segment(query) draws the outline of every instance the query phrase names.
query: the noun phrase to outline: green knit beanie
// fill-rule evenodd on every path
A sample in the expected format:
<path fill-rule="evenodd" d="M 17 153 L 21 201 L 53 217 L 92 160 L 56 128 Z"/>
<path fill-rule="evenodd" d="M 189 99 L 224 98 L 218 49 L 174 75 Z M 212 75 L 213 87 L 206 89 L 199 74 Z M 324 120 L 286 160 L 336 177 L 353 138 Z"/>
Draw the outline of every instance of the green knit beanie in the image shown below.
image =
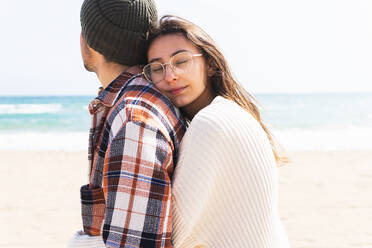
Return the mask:
<path fill-rule="evenodd" d="M 147 43 L 147 37 L 149 30 L 155 26 L 157 22 L 157 10 L 154 0 L 85 0 L 82 6 L 80 16 L 83 36 L 88 45 L 98 52 L 105 56 L 108 60 L 125 65 L 133 65 L 145 63 L 145 51 Z"/>

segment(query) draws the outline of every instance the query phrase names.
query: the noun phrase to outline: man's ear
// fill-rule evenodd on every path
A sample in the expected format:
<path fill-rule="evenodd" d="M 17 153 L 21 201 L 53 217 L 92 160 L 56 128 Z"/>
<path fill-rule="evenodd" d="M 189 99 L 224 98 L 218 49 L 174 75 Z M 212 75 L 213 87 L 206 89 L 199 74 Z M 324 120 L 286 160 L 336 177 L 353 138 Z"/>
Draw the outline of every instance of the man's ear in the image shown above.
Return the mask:
<path fill-rule="evenodd" d="M 214 68 L 212 66 L 208 65 L 207 71 L 207 75 L 208 77 L 212 77 L 216 72 Z"/>

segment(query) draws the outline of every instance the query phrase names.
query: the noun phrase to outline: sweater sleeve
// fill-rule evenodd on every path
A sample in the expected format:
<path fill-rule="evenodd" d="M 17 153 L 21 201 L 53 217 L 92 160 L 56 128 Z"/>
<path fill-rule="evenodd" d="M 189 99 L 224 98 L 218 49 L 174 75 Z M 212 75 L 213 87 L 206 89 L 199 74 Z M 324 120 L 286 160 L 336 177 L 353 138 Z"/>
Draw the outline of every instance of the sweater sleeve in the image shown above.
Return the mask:
<path fill-rule="evenodd" d="M 194 119 L 186 133 L 182 142 L 180 155 L 176 170 L 173 187 L 175 207 L 174 216 L 174 230 L 173 237 L 177 246 L 189 243 L 211 247 L 274 247 L 278 239 L 277 231 L 278 217 L 276 209 L 277 197 L 277 172 L 275 160 L 266 134 L 255 120 L 245 111 L 236 111 L 232 108 L 217 109 L 204 110 Z"/>

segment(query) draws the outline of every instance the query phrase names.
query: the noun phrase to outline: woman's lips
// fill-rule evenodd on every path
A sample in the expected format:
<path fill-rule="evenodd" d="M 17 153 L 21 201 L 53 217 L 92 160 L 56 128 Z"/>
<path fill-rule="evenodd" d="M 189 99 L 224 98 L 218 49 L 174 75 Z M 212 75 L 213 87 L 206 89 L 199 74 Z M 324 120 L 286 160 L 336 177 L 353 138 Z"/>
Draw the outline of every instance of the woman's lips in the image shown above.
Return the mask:
<path fill-rule="evenodd" d="M 169 91 L 172 95 L 178 95 L 187 87 L 179 87 L 181 88 L 176 88 Z"/>

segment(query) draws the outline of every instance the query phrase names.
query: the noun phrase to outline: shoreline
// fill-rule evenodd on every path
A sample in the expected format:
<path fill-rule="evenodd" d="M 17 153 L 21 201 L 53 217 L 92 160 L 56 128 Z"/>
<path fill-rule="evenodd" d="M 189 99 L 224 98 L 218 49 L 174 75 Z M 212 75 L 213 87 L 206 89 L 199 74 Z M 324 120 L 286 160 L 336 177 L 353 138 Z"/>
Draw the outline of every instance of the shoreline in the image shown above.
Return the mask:
<path fill-rule="evenodd" d="M 372 150 L 306 151 L 286 151 L 291 163 L 278 167 L 279 175 L 279 209 L 282 221 L 287 231 L 292 248 L 332 248 L 355 247 L 359 248 L 372 247 L 372 200 L 370 196 L 372 189 Z M 66 247 L 67 241 L 81 226 L 79 191 L 80 186 L 86 183 L 88 171 L 87 152 L 83 150 L 71 151 L 24 151 L 0 150 L 1 161 L 0 172 L 2 185 L 0 193 L 5 196 L 5 201 L 0 210 L 0 222 L 5 224 L 0 227 L 0 231 L 3 235 L 0 241 L 0 247 L 48 247 L 53 248 Z"/>

